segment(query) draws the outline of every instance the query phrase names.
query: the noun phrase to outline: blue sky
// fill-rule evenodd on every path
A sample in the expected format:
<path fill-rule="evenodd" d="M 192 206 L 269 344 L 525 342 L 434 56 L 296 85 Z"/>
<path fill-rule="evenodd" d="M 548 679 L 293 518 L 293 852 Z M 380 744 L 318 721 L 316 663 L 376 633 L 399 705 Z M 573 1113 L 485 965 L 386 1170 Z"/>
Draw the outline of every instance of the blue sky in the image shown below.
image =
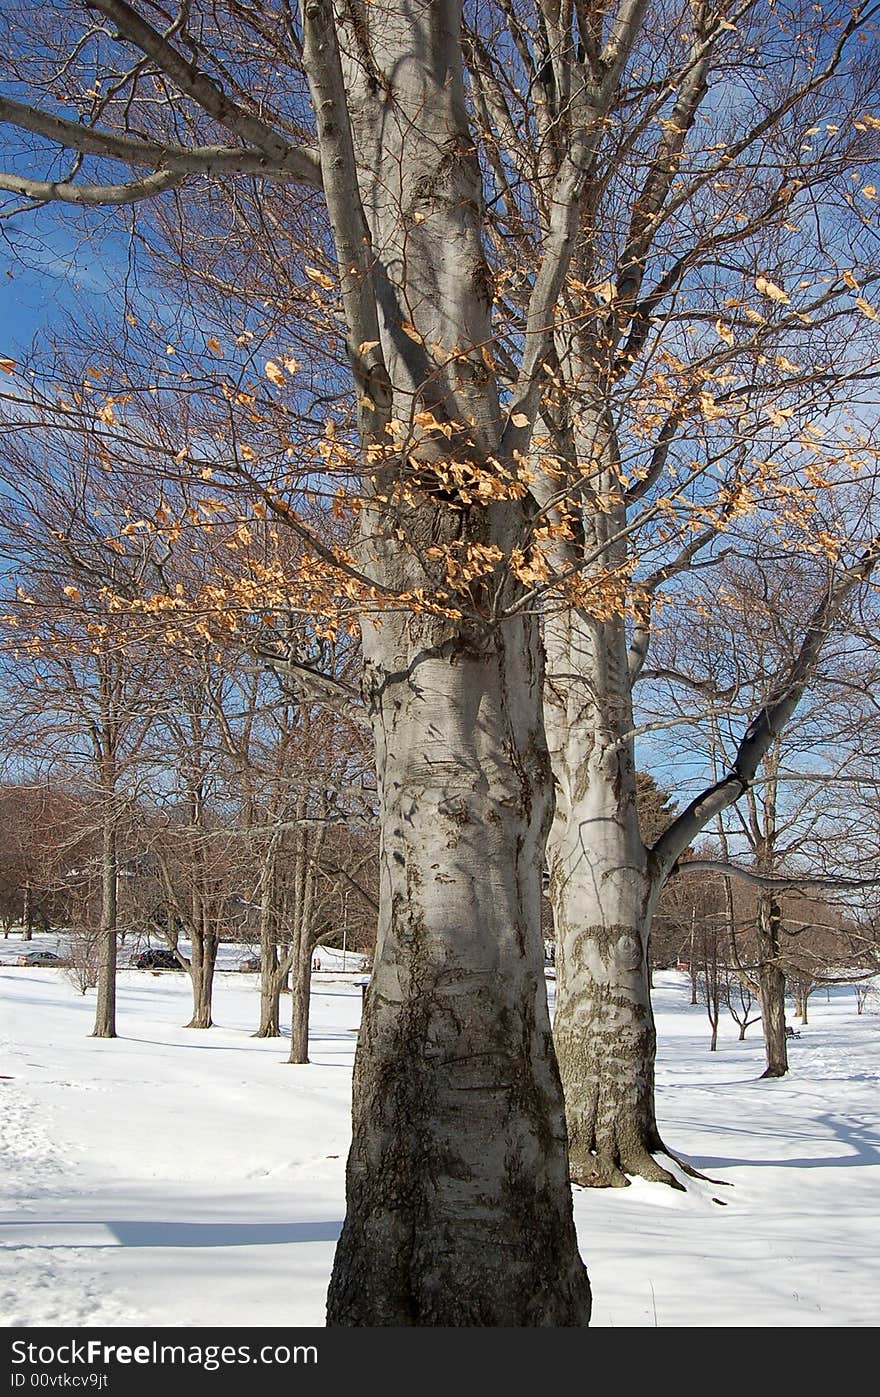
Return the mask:
<path fill-rule="evenodd" d="M 49 329 L 87 303 L 98 304 L 109 291 L 118 285 L 126 264 L 117 229 L 104 226 L 93 227 L 88 233 L 47 210 L 23 212 L 3 224 L 0 239 L 0 354 L 20 358 L 39 331 Z"/>

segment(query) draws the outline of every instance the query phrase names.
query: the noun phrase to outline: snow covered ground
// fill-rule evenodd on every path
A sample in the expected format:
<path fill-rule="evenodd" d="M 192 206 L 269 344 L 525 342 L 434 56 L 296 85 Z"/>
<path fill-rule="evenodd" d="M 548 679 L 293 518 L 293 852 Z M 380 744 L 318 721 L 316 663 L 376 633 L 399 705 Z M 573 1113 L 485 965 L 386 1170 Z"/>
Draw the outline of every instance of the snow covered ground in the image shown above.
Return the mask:
<path fill-rule="evenodd" d="M 343 1213 L 351 1067 L 362 1002 L 354 957 L 347 979 L 329 969 L 340 958 L 324 952 L 313 990 L 311 1066 L 289 1067 L 286 1042 L 252 1038 L 258 1011 L 257 976 L 218 973 L 214 1030 L 188 1031 L 189 981 L 183 974 L 121 971 L 117 1041 L 91 1040 L 94 995 L 80 996 L 59 969 L 0 966 L 0 1322 L 6 1326 L 321 1326 L 326 1286 Z M 809 1023 L 790 1047 L 792 1074 L 782 1081 L 765 1082 L 758 1024 L 741 1045 L 732 1022 L 724 1023 L 718 1053 L 709 1054 L 706 1012 L 690 1006 L 686 976 L 661 971 L 656 989 L 659 1125 L 669 1145 L 722 1184 L 690 1184 L 687 1194 L 637 1181 L 628 1190 L 574 1192 L 578 1229 L 593 1288 L 596 1326 L 870 1326 L 880 1322 L 880 1018 L 875 1004 L 860 1017 L 850 988 L 813 995 Z M 7 962 L 21 950 L 52 948 L 47 937 L 30 944 L 0 943 L 0 957 Z"/>

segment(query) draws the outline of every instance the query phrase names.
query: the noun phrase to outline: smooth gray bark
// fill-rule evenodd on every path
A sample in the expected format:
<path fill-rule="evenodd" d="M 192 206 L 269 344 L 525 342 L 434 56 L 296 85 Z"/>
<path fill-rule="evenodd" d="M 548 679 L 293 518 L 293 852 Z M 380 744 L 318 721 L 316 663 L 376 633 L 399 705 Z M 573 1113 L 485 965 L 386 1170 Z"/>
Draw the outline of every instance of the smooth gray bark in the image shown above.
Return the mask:
<path fill-rule="evenodd" d="M 626 1184 L 628 1174 L 675 1184 L 674 1176 L 653 1156 L 669 1152 L 658 1131 L 654 1096 L 655 1035 L 647 970 L 647 945 L 653 911 L 662 886 L 688 845 L 710 822 L 748 790 L 765 756 L 795 711 L 840 608 L 875 567 L 879 548 L 872 544 L 855 567 L 841 573 L 809 616 L 800 648 L 743 735 L 731 770 L 687 806 L 649 851 L 643 844 L 637 824 L 631 702 L 634 647 L 637 675 L 649 638 L 636 635 L 627 658 L 623 618 L 600 620 L 573 609 L 548 618 L 545 628 L 546 661 L 545 716 L 557 791 L 556 814 L 548 843 L 550 887 L 558 945 L 555 1037 L 566 1102 L 572 1175 L 577 1182 L 600 1186 Z M 778 927 L 769 920 L 759 934 L 761 999 L 770 1076 L 787 1071 L 784 1029 L 784 976 L 779 965 Z M 607 478 L 596 468 L 596 489 L 608 488 L 613 478 L 614 436 L 598 412 L 579 457 L 608 462 Z M 620 530 L 623 508 L 586 519 L 580 547 L 586 554 Z M 561 570 L 572 563 L 577 545 L 561 543 L 555 561 Z M 605 562 L 621 562 L 617 544 L 606 549 Z"/>
<path fill-rule="evenodd" d="M 363 617 L 364 693 L 375 740 L 381 811 L 380 911 L 373 983 L 366 998 L 354 1073 L 353 1140 L 347 1168 L 347 1209 L 328 1294 L 329 1325 L 583 1325 L 589 1318 L 590 1294 L 573 1227 L 561 1089 L 552 1048 L 543 972 L 540 909 L 542 850 L 550 812 L 547 756 L 541 720 L 541 660 L 535 618 L 486 626 L 493 596 L 485 584 L 464 602 L 472 620 L 419 614 L 395 604 Z M 361 562 L 385 594 L 435 594 L 445 575 L 428 550 L 490 545 L 505 554 L 523 538 L 527 519 L 521 500 L 488 505 L 459 496 L 455 484 L 502 450 L 505 434 L 495 378 L 483 350 L 493 337 L 491 279 L 482 244 L 480 176 L 463 98 L 460 3 L 416 1 L 405 7 L 372 6 L 352 20 L 326 3 L 304 5 L 305 63 L 315 108 L 325 190 L 337 251 L 364 445 L 387 452 L 375 475 L 376 500 L 362 514 Z M 415 411 L 426 411 L 442 428 L 419 433 L 402 460 L 388 454 L 388 421 L 410 422 Z M 552 302 L 557 271 L 548 256 L 542 283 Z M 560 203 L 562 223 L 576 221 Z M 539 354 L 542 330 L 529 346 Z"/>
<path fill-rule="evenodd" d="M 552 1052 L 539 936 L 540 858 L 547 817 L 547 761 L 540 723 L 540 654 L 533 624 L 524 622 L 479 644 L 460 637 L 425 646 L 414 623 L 396 618 L 365 627 L 365 690 L 375 726 L 382 799 L 381 908 L 373 981 L 366 997 L 355 1067 L 353 1141 L 347 1173 L 348 1210 L 329 1293 L 329 1321 L 348 1324 L 565 1325 L 585 1323 L 590 1310 L 586 1276 L 573 1242 L 560 1085 Z M 400 665 L 401 632 L 411 637 L 407 663 Z"/>
<path fill-rule="evenodd" d="M 620 738 L 632 727 L 626 670 L 626 652 L 623 619 L 601 621 L 574 611 L 548 621 L 545 632 L 548 660 L 545 713 L 556 787 L 556 813 L 548 843 L 549 888 L 557 937 L 557 992 L 554 1037 L 565 1094 L 572 1180 L 586 1186 L 623 1186 L 631 1173 L 670 1184 L 674 1177 L 652 1157 L 665 1149 L 658 1132 L 654 1104 L 655 1033 L 647 964 L 648 933 L 657 893 L 639 830 L 632 744 Z"/>

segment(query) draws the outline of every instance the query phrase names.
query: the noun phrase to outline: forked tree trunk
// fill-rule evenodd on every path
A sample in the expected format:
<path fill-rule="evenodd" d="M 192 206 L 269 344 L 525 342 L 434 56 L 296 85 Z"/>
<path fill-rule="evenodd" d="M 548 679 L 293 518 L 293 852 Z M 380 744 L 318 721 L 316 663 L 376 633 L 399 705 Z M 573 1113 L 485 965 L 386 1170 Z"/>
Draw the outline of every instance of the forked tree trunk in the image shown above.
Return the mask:
<path fill-rule="evenodd" d="M 775 1078 L 784 1076 L 788 1070 L 787 1048 L 785 1029 L 785 975 L 780 963 L 780 935 L 781 917 L 778 902 L 772 894 L 761 893 L 758 900 L 757 928 L 758 976 L 763 1031 L 767 1066 L 762 1077 Z"/>
<path fill-rule="evenodd" d="M 116 834 L 112 821 L 106 819 L 102 835 L 101 883 L 101 911 L 99 945 L 99 958 L 95 1023 L 92 1036 L 102 1038 L 115 1038 L 116 1031 L 117 932 L 116 934 L 118 873 Z"/>
<path fill-rule="evenodd" d="M 359 1036 L 354 1076 L 353 1141 L 347 1172 L 348 1209 L 328 1295 L 328 1323 L 352 1325 L 582 1326 L 589 1318 L 589 1288 L 573 1232 L 560 1085 L 552 1053 L 540 932 L 541 859 L 547 814 L 548 771 L 540 718 L 540 661 L 534 621 L 520 621 L 477 640 L 454 635 L 441 644 L 423 643 L 415 622 L 390 618 L 364 625 L 365 693 L 375 732 L 382 811 L 380 870 L 382 893 L 374 973 Z"/>
<path fill-rule="evenodd" d="M 716 986 L 707 984 L 707 1012 L 710 1024 L 710 1052 L 717 1051 L 718 1030 L 720 1014 L 719 998 Z"/>
<path fill-rule="evenodd" d="M 802 1020 L 802 1024 L 808 1024 L 808 1001 L 814 987 L 805 977 L 798 977 L 795 983 L 795 1014 Z"/>
<path fill-rule="evenodd" d="M 720 1016 L 721 984 L 719 973 L 717 932 L 710 932 L 703 928 L 701 935 L 702 965 L 703 970 L 705 1003 L 710 1026 L 710 1052 L 717 1052 L 718 1029 Z"/>
<path fill-rule="evenodd" d="M 193 932 L 190 966 L 190 974 L 193 997 L 193 1015 L 186 1028 L 207 1029 L 213 1027 L 212 1012 L 213 983 L 218 945 L 218 937 L 215 931 L 203 927 Z"/>

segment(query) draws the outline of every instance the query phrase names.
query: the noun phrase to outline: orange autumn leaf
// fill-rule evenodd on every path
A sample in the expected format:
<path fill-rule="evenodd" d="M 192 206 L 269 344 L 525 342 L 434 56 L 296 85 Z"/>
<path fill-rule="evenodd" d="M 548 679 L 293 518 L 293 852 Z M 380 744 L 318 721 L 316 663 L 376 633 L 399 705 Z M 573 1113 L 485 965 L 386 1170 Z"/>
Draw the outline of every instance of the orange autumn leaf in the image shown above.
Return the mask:
<path fill-rule="evenodd" d="M 783 289 L 763 275 L 758 275 L 755 280 L 756 289 L 762 294 L 772 301 L 783 304 L 788 304 L 790 299 Z"/>

